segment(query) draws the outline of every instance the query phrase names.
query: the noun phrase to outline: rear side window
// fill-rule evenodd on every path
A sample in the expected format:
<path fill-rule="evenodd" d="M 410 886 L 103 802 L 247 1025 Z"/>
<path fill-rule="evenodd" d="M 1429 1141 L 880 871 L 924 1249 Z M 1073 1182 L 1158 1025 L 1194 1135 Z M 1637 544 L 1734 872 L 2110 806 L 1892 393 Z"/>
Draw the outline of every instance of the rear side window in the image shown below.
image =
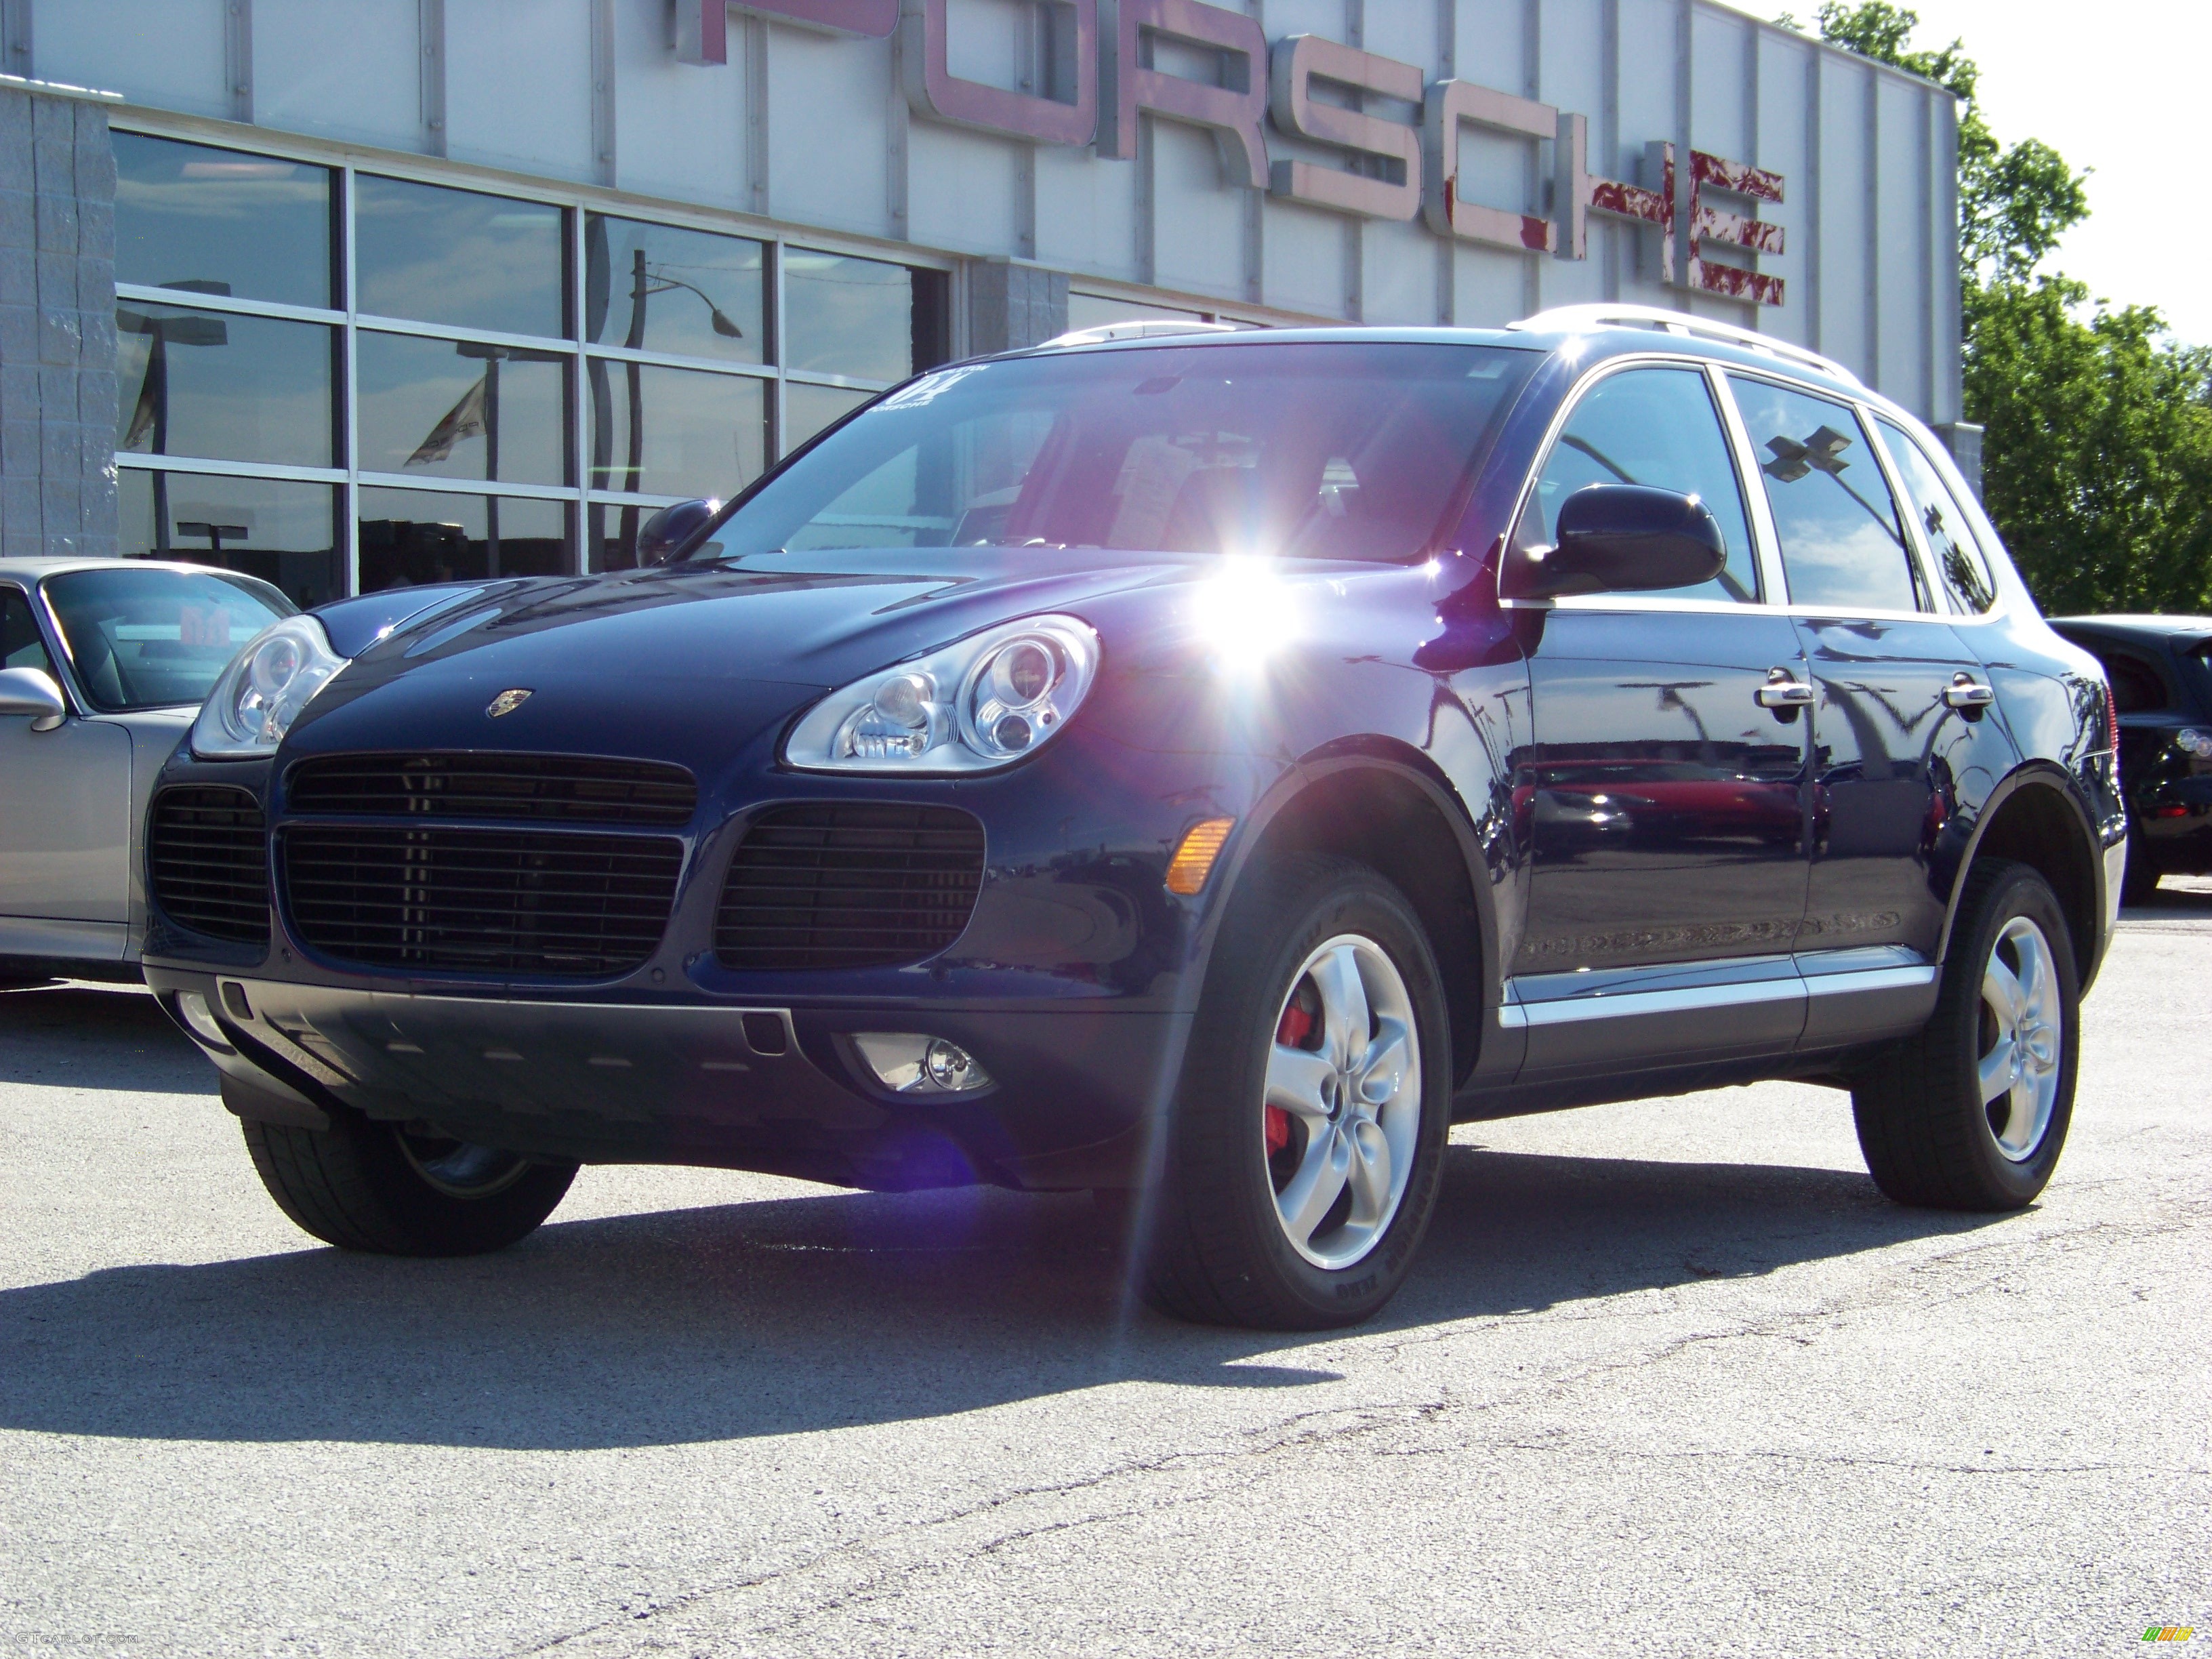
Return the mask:
<path fill-rule="evenodd" d="M 1880 422 L 1890 453 L 1900 474 L 1913 515 L 1919 524 L 1943 587 L 1962 611 L 1976 615 L 1988 611 L 1996 599 L 1995 582 L 1989 566 L 1973 537 L 1966 514 L 1948 489 L 1934 465 L 1911 436 L 1892 422 Z"/>
<path fill-rule="evenodd" d="M 1897 507 L 1855 413 L 1846 405 L 1769 382 L 1730 375 L 1730 382 L 1754 449 L 1774 517 L 1791 605 L 1830 608 L 1847 613 L 1925 609 Z"/>
<path fill-rule="evenodd" d="M 2154 712 L 2168 707 L 2169 699 L 2163 678 L 2150 664 L 2125 652 L 2100 645 L 2091 647 L 2105 670 L 2113 694 L 2117 714 L 2123 715 Z"/>
<path fill-rule="evenodd" d="M 1528 545 L 1554 543 L 1557 512 L 1568 495 L 1590 484 L 1623 483 L 1662 488 L 1699 496 L 1718 521 L 1727 546 L 1726 564 L 1714 580 L 1697 587 L 1668 591 L 1668 597 L 1757 602 L 1759 588 L 1743 500 L 1733 460 L 1705 375 L 1693 368 L 1628 369 L 1600 380 L 1576 404 L 1541 472 L 1522 524 L 1521 540 Z"/>
<path fill-rule="evenodd" d="M 52 675 L 52 665 L 25 594 L 14 589 L 0 588 L 0 667 L 34 669 Z"/>

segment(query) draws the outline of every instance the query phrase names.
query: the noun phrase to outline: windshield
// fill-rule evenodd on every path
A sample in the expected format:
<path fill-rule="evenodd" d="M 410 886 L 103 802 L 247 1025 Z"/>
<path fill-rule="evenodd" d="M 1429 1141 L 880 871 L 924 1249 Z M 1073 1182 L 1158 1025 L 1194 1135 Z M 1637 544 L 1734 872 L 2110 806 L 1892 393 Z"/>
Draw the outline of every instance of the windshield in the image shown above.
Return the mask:
<path fill-rule="evenodd" d="M 272 622 L 297 610 L 279 591 L 253 579 L 220 572 L 190 573 L 159 568 L 115 567 L 67 572 L 50 578 L 42 585 L 80 685 L 94 707 L 107 713 L 200 702 L 239 647 Z"/>
<path fill-rule="evenodd" d="M 719 532 L 720 557 L 816 550 L 990 546 L 1043 550 L 1092 549 L 1400 561 L 1431 550 L 1493 421 L 1541 357 L 1534 352 L 1459 343 L 1254 343 L 1040 356 L 948 368 L 914 382 L 837 430 L 762 487 Z"/>

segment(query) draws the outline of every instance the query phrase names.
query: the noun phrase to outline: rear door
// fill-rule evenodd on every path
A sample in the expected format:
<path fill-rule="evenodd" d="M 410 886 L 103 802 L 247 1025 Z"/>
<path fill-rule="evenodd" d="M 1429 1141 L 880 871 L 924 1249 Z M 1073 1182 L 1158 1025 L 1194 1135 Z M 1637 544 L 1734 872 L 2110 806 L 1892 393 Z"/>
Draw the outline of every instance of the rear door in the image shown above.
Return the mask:
<path fill-rule="evenodd" d="M 1804 784 L 1808 726 L 1797 706 L 1764 704 L 1776 681 L 1802 681 L 1799 637 L 1787 612 L 1771 602 L 1714 380 L 1700 363 L 1635 362 L 1603 374 L 1580 392 L 1542 466 L 1516 532 L 1525 545 L 1549 544 L 1559 505 L 1580 487 L 1624 481 L 1699 495 L 1721 524 L 1729 560 L 1720 577 L 1700 589 L 1564 599 L 1542 607 L 1530 649 L 1534 743 L 1516 765 L 1517 818 L 1534 856 L 1528 926 L 1514 964 L 1509 1015 L 1528 1030 L 1525 1082 L 1619 1067 L 1788 1050 L 1802 1024 L 1802 992 L 1790 960 L 1805 903 Z"/>
<path fill-rule="evenodd" d="M 1854 406 L 1783 382 L 1731 371 L 1728 377 L 1759 469 L 1762 493 L 1814 685 L 1811 874 L 1798 962 L 1812 994 L 1806 1043 L 1861 1035 L 1868 1006 L 1821 993 L 1869 989 L 1869 972 L 1931 982 L 1953 873 L 1942 840 L 1962 799 L 1988 787 L 1991 753 L 2009 749 L 1976 699 L 1987 678 L 1978 656 L 1936 606 L 1936 592 L 1880 452 Z"/>

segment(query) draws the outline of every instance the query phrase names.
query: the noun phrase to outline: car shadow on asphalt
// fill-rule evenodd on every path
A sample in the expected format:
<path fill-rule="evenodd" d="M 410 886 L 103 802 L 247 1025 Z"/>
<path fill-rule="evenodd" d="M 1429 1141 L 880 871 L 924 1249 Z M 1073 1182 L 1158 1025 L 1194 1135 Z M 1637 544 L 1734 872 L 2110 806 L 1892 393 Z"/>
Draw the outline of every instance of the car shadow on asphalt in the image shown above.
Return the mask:
<path fill-rule="evenodd" d="M 0 1427 L 64 1433 L 241 1442 L 332 1441 L 542 1449 L 679 1444 L 947 1415 L 1118 1382 L 1293 1390 L 1338 1376 L 1299 1337 L 1182 1326 L 1143 1311 L 1129 1291 L 1119 1243 L 1086 1197 L 970 1189 L 893 1195 L 798 1189 L 788 1198 L 552 1222 L 497 1256 L 453 1261 L 386 1260 L 313 1248 L 194 1265 L 137 1264 L 0 1292 Z M 1367 1333 L 1419 1333 L 1453 1321 L 1500 1319 L 1775 1269 L 1992 1224 L 1992 1218 L 1907 1210 L 1885 1202 L 1863 1174 L 1817 1168 L 1505 1153 L 1461 1143 L 1448 1151 L 1437 1212 L 1412 1280 Z M 85 1087 L 177 1089 L 206 1069 L 144 996 L 57 991 L 36 1006 L 0 998 L 0 1073 Z"/>

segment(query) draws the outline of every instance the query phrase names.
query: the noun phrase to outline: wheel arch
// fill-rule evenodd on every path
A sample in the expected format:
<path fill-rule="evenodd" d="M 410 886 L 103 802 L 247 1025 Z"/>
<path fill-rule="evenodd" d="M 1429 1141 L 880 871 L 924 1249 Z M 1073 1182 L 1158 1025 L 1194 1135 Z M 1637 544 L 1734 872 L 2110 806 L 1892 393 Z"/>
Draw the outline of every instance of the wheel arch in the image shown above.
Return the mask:
<path fill-rule="evenodd" d="M 2055 766 L 2033 763 L 2008 774 L 1993 790 L 1979 813 L 1947 902 L 1938 952 L 1939 962 L 1948 955 L 1960 902 L 1970 873 L 1984 858 L 2016 860 L 2037 870 L 2051 885 L 2069 922 L 2080 986 L 2086 993 L 2100 962 L 2104 940 L 2104 877 L 2099 840 L 2088 815 L 2069 785 L 2067 775 Z"/>
<path fill-rule="evenodd" d="M 1251 814 L 1221 890 L 1225 898 L 1249 868 L 1297 851 L 1329 852 L 1365 863 L 1402 890 L 1425 927 L 1443 981 L 1451 1031 L 1455 1085 L 1462 1083 L 1475 1062 L 1487 1010 L 1499 997 L 1494 903 L 1475 827 L 1459 793 L 1419 751 L 1393 741 L 1334 746 L 1304 759 L 1279 781 Z"/>

